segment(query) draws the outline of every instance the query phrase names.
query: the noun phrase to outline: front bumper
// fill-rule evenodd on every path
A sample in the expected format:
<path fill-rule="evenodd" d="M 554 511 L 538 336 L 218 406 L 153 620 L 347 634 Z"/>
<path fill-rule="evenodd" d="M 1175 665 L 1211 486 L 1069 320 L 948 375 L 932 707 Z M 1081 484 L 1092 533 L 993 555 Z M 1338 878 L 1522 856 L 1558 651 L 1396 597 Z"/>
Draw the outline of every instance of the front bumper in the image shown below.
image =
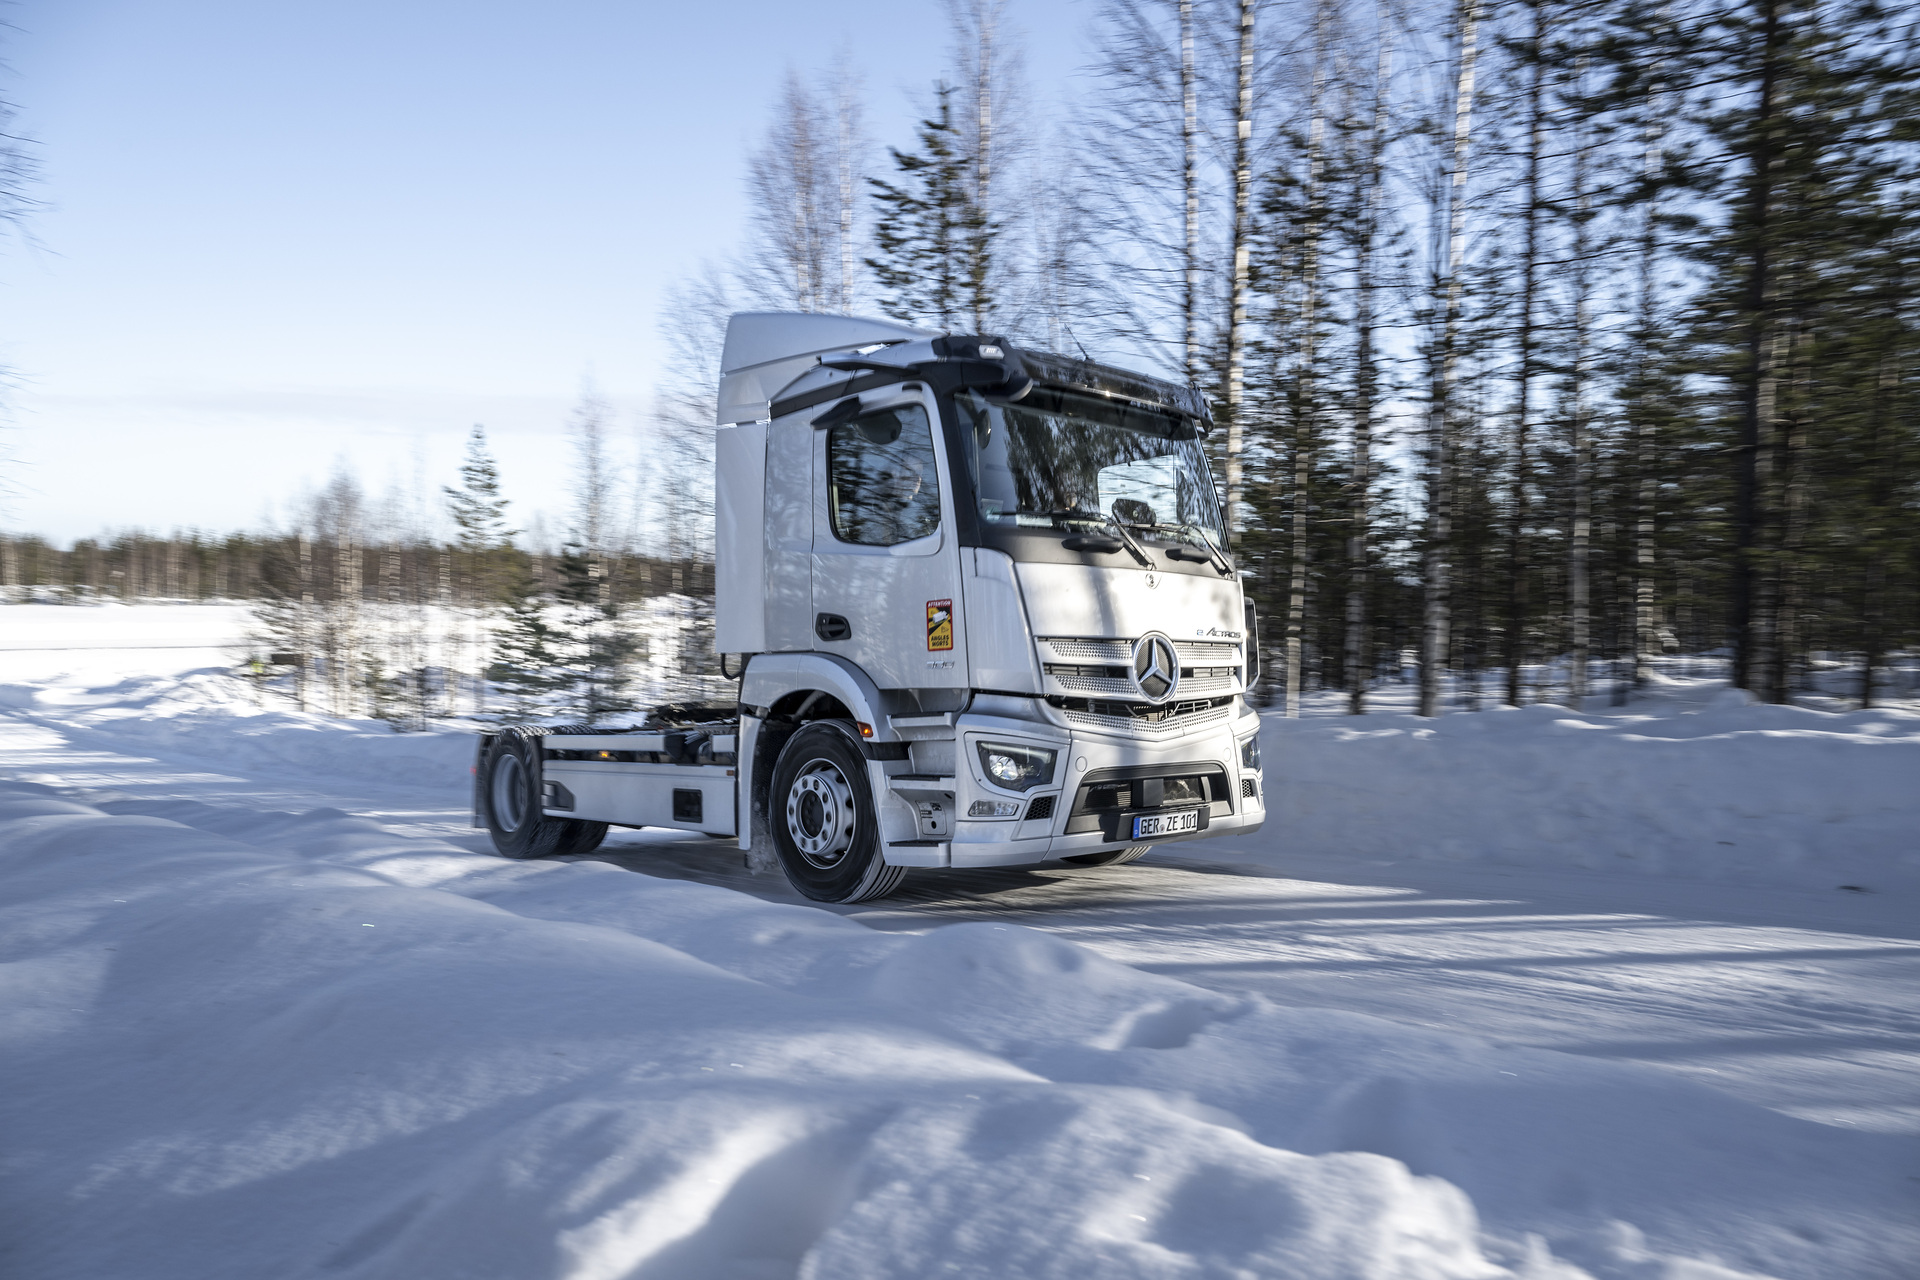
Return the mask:
<path fill-rule="evenodd" d="M 925 792 L 910 794 L 888 826 L 908 838 L 888 840 L 886 858 L 895 865 L 966 868 L 1027 865 L 1127 848 L 1139 844 L 1168 844 L 1256 832 L 1265 821 L 1264 792 L 1259 772 L 1242 767 L 1241 743 L 1258 730 L 1258 715 L 1236 698 L 1230 713 L 1188 733 L 1143 740 L 1075 725 L 1041 703 L 1042 720 L 967 713 L 955 718 L 950 771 L 940 781 L 951 786 L 944 819 L 927 809 Z M 1052 781 L 1023 793 L 994 786 L 980 770 L 975 744 L 982 741 L 1038 747 L 1059 752 Z M 1200 807 L 1202 829 L 1143 839 L 1131 838 L 1133 816 Z M 1198 802 L 1177 793 L 1152 804 L 1138 782 L 1165 777 L 1207 776 L 1209 796 Z M 1020 816 L 1008 818 L 968 817 L 975 801 L 1019 801 Z M 1112 801 L 1114 779 L 1123 777 L 1125 805 L 1087 810 L 1088 786 L 1107 791 L 1094 799 Z"/>

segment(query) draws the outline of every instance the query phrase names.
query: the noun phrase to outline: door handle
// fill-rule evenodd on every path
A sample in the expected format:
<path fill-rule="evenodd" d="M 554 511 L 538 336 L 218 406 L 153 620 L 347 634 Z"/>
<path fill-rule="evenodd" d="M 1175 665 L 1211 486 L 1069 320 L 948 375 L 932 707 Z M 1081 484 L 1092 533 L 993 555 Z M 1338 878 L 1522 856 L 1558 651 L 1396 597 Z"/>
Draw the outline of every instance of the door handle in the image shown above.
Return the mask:
<path fill-rule="evenodd" d="M 845 617 L 829 613 L 820 613 L 816 616 L 815 633 L 820 640 L 832 642 L 849 640 L 852 635 L 851 625 Z"/>

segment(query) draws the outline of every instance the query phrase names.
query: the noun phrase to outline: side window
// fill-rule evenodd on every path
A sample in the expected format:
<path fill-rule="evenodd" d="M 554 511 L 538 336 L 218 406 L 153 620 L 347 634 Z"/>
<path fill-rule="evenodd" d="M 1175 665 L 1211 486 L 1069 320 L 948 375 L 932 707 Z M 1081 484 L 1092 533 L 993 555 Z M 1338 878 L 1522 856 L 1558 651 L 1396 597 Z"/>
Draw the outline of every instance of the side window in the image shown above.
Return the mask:
<path fill-rule="evenodd" d="M 939 527 L 939 492 L 931 429 L 924 406 L 911 404 L 860 416 L 828 430 L 827 452 L 830 514 L 834 533 L 841 541 L 870 546 L 889 546 L 927 536 Z"/>

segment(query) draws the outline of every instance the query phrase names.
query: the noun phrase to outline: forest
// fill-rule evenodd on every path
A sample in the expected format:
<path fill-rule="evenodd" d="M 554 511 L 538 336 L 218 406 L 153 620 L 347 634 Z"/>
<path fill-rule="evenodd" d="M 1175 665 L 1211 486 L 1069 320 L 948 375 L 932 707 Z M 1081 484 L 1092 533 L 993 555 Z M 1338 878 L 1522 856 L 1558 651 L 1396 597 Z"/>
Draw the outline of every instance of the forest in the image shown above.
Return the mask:
<path fill-rule="evenodd" d="M 1092 61 L 1071 67 L 1024 45 L 1015 0 L 948 0 L 949 67 L 906 117 L 875 126 L 854 60 L 790 72 L 743 167 L 749 233 L 733 255 L 692 270 L 662 310 L 661 331 L 673 354 L 644 427 L 662 445 L 644 483 L 585 470 L 563 549 L 526 551 L 471 474 L 447 488 L 448 517 L 384 535 L 341 495 L 316 498 L 295 529 L 218 539 L 121 534 L 59 551 L 27 537 L 0 541 L 0 586 L 141 597 L 257 597 L 269 624 L 298 634 L 303 600 L 412 601 L 477 611 L 472 671 L 506 670 L 544 608 L 595 616 L 568 699 L 573 715 L 610 714 L 631 652 L 628 605 L 659 597 L 711 599 L 711 408 L 725 315 L 738 308 L 871 312 L 1188 379 L 1213 399 L 1211 450 L 1236 557 L 1262 613 L 1263 701 L 1297 715 L 1304 694 L 1338 689 L 1356 714 L 1381 680 L 1416 680 L 1419 710 L 1627 696 L 1665 654 L 1717 655 L 1735 684 L 1770 702 L 1789 702 L 1819 664 L 1857 669 L 1857 703 L 1883 698 L 1889 661 L 1920 641 L 1920 87 L 1914 6 L 1845 0 L 1449 0 L 1106 0 L 1095 9 Z M 584 406 L 571 429 L 580 448 L 603 458 L 605 422 Z"/>

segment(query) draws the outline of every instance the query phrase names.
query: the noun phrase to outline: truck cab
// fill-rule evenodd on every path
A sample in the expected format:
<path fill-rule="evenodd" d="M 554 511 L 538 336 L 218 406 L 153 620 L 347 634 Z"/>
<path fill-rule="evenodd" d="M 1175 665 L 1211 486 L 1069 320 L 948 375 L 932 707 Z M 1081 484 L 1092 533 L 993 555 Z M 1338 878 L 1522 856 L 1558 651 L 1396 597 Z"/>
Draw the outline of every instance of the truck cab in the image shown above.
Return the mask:
<path fill-rule="evenodd" d="M 693 825 L 734 835 L 756 868 L 780 868 L 804 896 L 850 903 L 891 892 L 908 869 L 1131 862 L 1156 844 L 1255 831 L 1264 819 L 1255 715 L 1244 700 L 1259 654 L 1202 444 L 1212 420 L 1193 389 L 979 335 L 931 334 L 884 321 L 794 313 L 742 313 L 731 318 L 723 357 L 716 429 L 716 643 L 740 678 L 737 719 L 681 728 L 731 749 L 674 767 L 732 774 L 732 813 Z M 578 821 L 608 814 L 614 778 L 552 735 L 521 767 L 559 785 L 575 807 L 541 815 Z M 602 773 L 585 812 L 580 767 Z"/>

